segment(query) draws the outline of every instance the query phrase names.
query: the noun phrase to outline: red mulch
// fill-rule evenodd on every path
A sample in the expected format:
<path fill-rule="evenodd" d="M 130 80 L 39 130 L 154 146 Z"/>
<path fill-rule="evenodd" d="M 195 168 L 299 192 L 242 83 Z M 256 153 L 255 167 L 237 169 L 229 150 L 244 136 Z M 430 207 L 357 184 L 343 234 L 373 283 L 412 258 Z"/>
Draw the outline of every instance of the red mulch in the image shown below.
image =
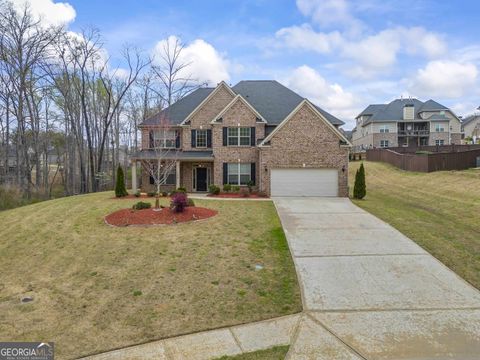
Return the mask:
<path fill-rule="evenodd" d="M 105 221 L 107 224 L 120 227 L 134 225 L 159 225 L 186 222 L 200 220 L 212 217 L 216 215 L 217 211 L 205 208 L 192 206 L 185 208 L 184 212 L 180 213 L 174 213 L 168 208 L 164 208 L 159 211 L 154 211 L 154 209 L 145 209 L 139 210 L 127 209 L 123 209 L 110 214 L 105 217 Z"/>
<path fill-rule="evenodd" d="M 253 193 L 245 197 L 240 193 L 221 193 L 217 195 L 210 194 L 206 195 L 209 197 L 224 198 L 246 198 L 244 199 L 253 198 L 266 198 L 266 196 Z"/>

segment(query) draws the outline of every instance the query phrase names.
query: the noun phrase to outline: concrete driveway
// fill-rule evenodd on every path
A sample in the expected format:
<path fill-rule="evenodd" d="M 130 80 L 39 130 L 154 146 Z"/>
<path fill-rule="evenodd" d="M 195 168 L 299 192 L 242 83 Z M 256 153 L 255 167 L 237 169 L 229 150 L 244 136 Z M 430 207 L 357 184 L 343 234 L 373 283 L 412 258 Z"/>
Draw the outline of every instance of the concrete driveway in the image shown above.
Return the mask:
<path fill-rule="evenodd" d="M 409 239 L 384 222 L 357 207 L 346 198 L 274 198 L 294 259 L 302 290 L 302 299 L 305 310 L 287 358 L 297 359 L 480 359 L 480 292 L 471 286 Z"/>

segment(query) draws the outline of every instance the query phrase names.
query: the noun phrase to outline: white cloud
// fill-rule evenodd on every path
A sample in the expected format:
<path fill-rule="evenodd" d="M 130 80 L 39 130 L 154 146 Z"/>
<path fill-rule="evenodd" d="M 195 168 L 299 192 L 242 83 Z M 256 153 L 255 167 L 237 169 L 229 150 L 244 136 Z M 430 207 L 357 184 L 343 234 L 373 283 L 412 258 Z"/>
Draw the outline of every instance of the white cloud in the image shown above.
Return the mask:
<path fill-rule="evenodd" d="M 184 47 L 181 54 L 181 62 L 190 64 L 182 72 L 181 76 L 187 77 L 189 76 L 201 82 L 206 82 L 210 85 L 215 85 L 221 81 L 227 81 L 230 79 L 229 70 L 230 65 L 229 61 L 210 44 L 202 39 L 197 39 Z M 167 41 L 173 45 L 177 39 L 174 35 L 169 37 L 170 38 L 159 41 L 154 48 L 154 58 L 158 60 Z"/>
<path fill-rule="evenodd" d="M 414 78 L 409 80 L 409 90 L 417 96 L 451 98 L 458 98 L 467 95 L 472 94 L 477 86 L 478 69 L 473 63 L 462 63 L 450 60 L 438 60 L 429 62 L 423 69 L 418 70 Z"/>
<path fill-rule="evenodd" d="M 420 27 L 404 28 L 406 27 L 395 27 L 397 28 L 387 29 L 358 41 L 351 41 L 346 44 L 343 50 L 343 56 L 355 61 L 355 65 L 349 69 L 350 73 L 355 76 L 368 77 L 389 70 L 397 61 L 398 54 L 418 55 L 428 58 L 434 58 L 445 54 L 446 50 L 446 45 L 439 35 L 427 31 Z"/>
<path fill-rule="evenodd" d="M 384 30 L 372 35 L 357 38 L 353 38 L 337 31 L 327 33 L 323 32 L 316 32 L 308 23 L 303 25 L 283 28 L 276 32 L 277 45 L 295 49 L 300 49 L 325 54 L 338 51 L 339 57 L 346 60 L 347 64 L 341 64 L 345 73 L 354 77 L 367 78 L 388 71 L 395 65 L 400 54 L 430 58 L 442 56 L 446 53 L 447 47 L 440 35 L 428 31 L 420 27 L 397 27 Z"/>
<path fill-rule="evenodd" d="M 357 33 L 364 27 L 362 23 L 351 14 L 349 3 L 345 0 L 297 0 L 296 3 L 299 10 L 305 17 L 311 17 L 314 22 L 322 27 L 326 27 L 344 25 L 348 27 L 348 31 L 352 33 Z"/>
<path fill-rule="evenodd" d="M 298 48 L 306 50 L 310 50 L 321 53 L 328 53 L 339 46 L 343 40 L 341 34 L 337 31 L 329 33 L 323 33 L 315 32 L 308 23 L 302 25 L 283 28 L 276 32 L 276 38 L 281 40 L 284 46 L 297 49 Z"/>
<path fill-rule="evenodd" d="M 318 72 L 314 69 L 306 65 L 303 65 L 293 70 L 288 78 L 282 80 L 289 87 L 296 91 L 301 95 L 307 98 L 317 105 L 323 108 L 335 116 L 347 122 L 352 121 L 359 111 L 357 99 L 353 94 L 343 89 L 342 86 L 336 83 L 330 83 Z"/>
<path fill-rule="evenodd" d="M 52 0 L 11 0 L 16 9 L 20 11 L 24 9 L 25 5 L 28 5 L 32 13 L 37 19 L 41 19 L 44 25 L 66 25 L 75 20 L 76 12 L 72 5 L 66 2 L 56 2 Z"/>

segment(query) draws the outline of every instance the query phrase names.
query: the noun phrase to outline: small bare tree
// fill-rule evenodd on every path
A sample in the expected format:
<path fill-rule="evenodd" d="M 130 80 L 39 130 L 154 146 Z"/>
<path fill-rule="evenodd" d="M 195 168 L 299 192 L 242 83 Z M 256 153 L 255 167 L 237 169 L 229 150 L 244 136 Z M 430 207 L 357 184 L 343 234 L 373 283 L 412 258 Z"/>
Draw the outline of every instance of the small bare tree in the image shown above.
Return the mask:
<path fill-rule="evenodd" d="M 180 135 L 178 131 L 172 127 L 170 122 L 166 116 L 161 113 L 159 126 L 156 126 L 154 130 L 150 130 L 150 139 L 149 137 L 150 146 L 154 160 L 148 159 L 141 160 L 142 167 L 153 180 L 156 191 L 156 197 L 155 208 L 159 209 L 159 199 L 161 190 L 161 186 L 166 184 L 169 175 L 175 170 L 178 159 L 179 152 L 179 148 L 178 144 Z"/>
<path fill-rule="evenodd" d="M 164 103 L 168 106 L 185 96 L 194 90 L 206 84 L 200 82 L 188 73 L 187 69 L 191 63 L 184 60 L 183 55 L 184 46 L 178 38 L 171 36 L 164 42 L 157 59 L 153 59 L 152 64 L 152 70 L 160 82 L 161 90 L 158 94 L 162 99 Z"/>

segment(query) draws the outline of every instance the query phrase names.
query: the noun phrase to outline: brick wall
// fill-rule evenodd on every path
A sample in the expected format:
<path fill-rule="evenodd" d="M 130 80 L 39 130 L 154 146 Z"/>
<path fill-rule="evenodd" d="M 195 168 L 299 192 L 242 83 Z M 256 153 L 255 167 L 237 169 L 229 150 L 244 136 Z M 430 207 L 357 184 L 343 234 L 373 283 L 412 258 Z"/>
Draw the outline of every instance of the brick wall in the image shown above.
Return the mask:
<path fill-rule="evenodd" d="M 338 136 L 333 131 L 308 105 L 304 104 L 282 128 L 271 139 L 270 146 L 261 148 L 259 172 L 260 176 L 260 189 L 270 195 L 270 172 L 272 168 L 302 168 L 304 163 L 306 168 L 333 168 L 338 169 L 339 196 L 348 196 L 348 148 L 340 148 Z"/>
<path fill-rule="evenodd" d="M 461 144 L 462 142 L 462 134 L 460 133 L 453 133 L 449 136 L 451 136 L 451 143 L 454 144 Z"/>
<path fill-rule="evenodd" d="M 190 125 L 184 128 L 182 138 L 183 150 L 187 151 L 196 150 L 202 151 L 205 148 L 191 148 L 191 130 L 203 128 L 204 129 L 210 129 L 212 128 L 210 123 L 215 117 L 218 114 L 230 103 L 234 96 L 226 89 L 224 85 L 219 85 L 221 86 L 218 90 L 191 118 Z"/>
<path fill-rule="evenodd" d="M 448 132 L 430 132 L 429 143 L 429 145 L 435 145 L 436 140 L 444 140 L 444 144 L 446 145 L 449 144 L 449 137 Z"/>
<path fill-rule="evenodd" d="M 373 136 L 373 146 L 376 147 L 380 147 L 381 143 L 381 140 L 388 140 L 389 142 L 389 147 L 397 147 L 398 145 L 398 133 L 374 133 Z"/>
<path fill-rule="evenodd" d="M 239 123 L 241 127 L 255 127 L 256 139 L 262 139 L 265 135 L 265 124 L 256 122 L 257 115 L 245 104 L 239 100 L 222 116 L 223 120 L 222 123 L 218 123 L 213 126 L 212 137 L 212 143 L 214 158 L 215 158 L 213 176 L 214 183 L 218 186 L 223 186 L 223 163 L 256 163 L 256 178 L 258 184 L 258 167 L 259 151 L 255 143 L 250 146 L 223 146 L 223 127 L 238 127 Z"/>

